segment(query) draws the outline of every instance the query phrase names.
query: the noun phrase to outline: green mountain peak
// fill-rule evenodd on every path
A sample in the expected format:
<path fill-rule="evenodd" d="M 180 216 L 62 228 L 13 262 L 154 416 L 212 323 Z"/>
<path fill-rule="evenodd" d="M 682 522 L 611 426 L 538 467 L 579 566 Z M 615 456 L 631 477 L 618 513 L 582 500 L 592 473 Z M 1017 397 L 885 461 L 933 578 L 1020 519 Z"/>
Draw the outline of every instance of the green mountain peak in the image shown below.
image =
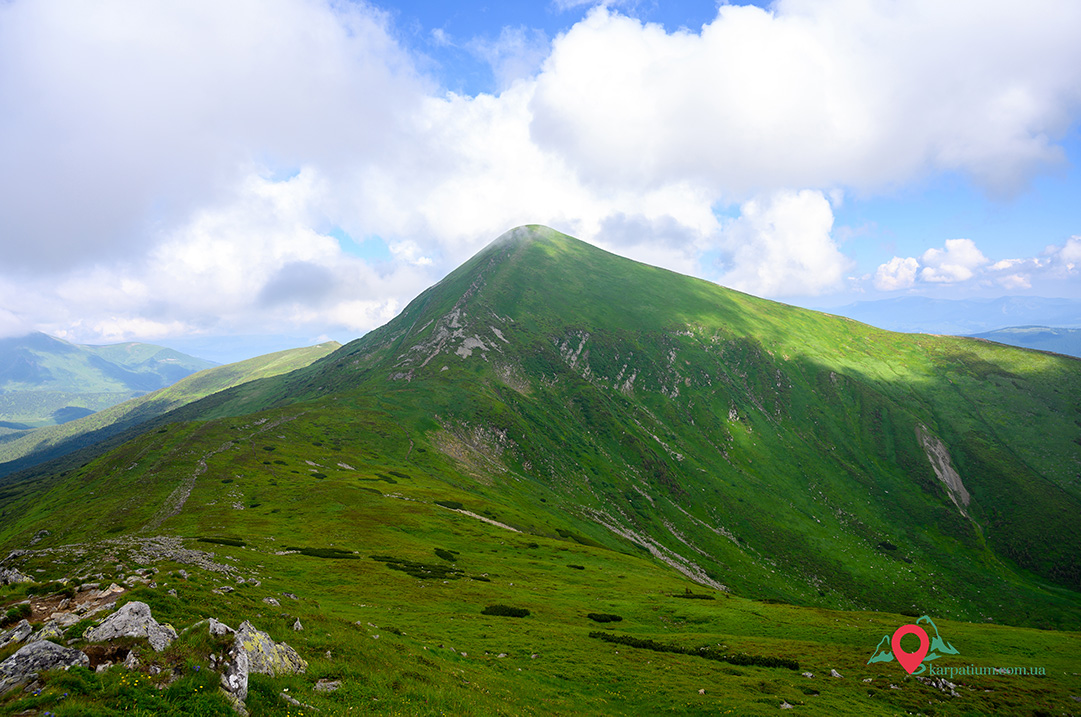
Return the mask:
<path fill-rule="evenodd" d="M 0 553 L 18 578 L 116 580 L 179 632 L 176 645 L 160 657 L 144 650 L 149 687 L 123 685 L 162 714 L 222 684 L 215 673 L 196 686 L 193 664 L 216 672 L 227 646 L 208 640 L 204 618 L 251 624 L 297 649 L 309 674 L 255 676 L 246 699 L 251 714 L 282 714 L 284 695 L 330 714 L 346 703 L 411 714 L 657 714 L 669 712 L 765 714 L 793 704 L 828 713 L 889 714 L 918 711 L 1024 713 L 1069 699 L 1072 647 L 1081 619 L 1081 483 L 1078 479 L 1081 372 L 1077 360 L 969 339 L 892 333 L 840 318 L 767 301 L 610 254 L 543 227 L 525 227 L 510 231 L 414 300 L 388 324 L 295 371 L 238 384 L 178 408 L 127 434 L 128 441 L 0 489 Z M 1044 677 L 1007 692 L 998 676 L 966 675 L 960 697 L 944 700 L 935 687 L 909 681 L 887 656 L 888 637 L 912 621 L 927 626 L 941 666 L 1038 664 Z M 15 604 L 32 590 L 30 617 L 53 615 L 62 601 L 52 586 L 0 587 L 13 621 L 28 610 Z M 116 678 L 108 674 L 72 697 L 72 704 L 123 705 Z M 21 695 L 0 699 L 11 713 L 50 704 Z M 163 692 L 156 687 L 176 669 L 188 676 Z M 211 715 L 230 711 L 223 698 L 198 708 Z M 791 670 L 845 677 L 807 680 Z"/>

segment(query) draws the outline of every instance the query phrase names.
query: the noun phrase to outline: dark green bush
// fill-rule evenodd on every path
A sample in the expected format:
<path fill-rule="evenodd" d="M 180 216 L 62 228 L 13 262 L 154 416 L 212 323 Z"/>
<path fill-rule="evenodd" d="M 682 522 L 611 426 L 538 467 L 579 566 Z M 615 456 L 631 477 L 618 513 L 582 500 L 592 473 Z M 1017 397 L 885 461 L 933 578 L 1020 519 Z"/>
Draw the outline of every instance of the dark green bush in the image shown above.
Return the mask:
<path fill-rule="evenodd" d="M 434 503 L 452 510 L 458 510 L 462 508 L 463 504 L 457 501 L 443 500 L 438 500 Z"/>
<path fill-rule="evenodd" d="M 458 551 L 454 551 L 442 548 L 437 548 L 433 550 L 437 557 L 450 562 L 454 562 L 457 558 Z"/>
<path fill-rule="evenodd" d="M 197 541 L 212 544 L 216 544 L 237 547 L 243 547 L 247 544 L 242 539 L 226 538 L 200 537 Z"/>
<path fill-rule="evenodd" d="M 599 623 L 617 622 L 622 621 L 622 617 L 615 614 L 593 613 L 588 613 L 587 618 Z"/>
<path fill-rule="evenodd" d="M 482 615 L 517 617 L 525 617 L 531 614 L 528 609 L 514 607 L 500 604 L 486 606 L 481 612 Z"/>
<path fill-rule="evenodd" d="M 750 666 L 799 670 L 799 664 L 797 660 L 771 656 L 751 655 L 743 653 L 733 654 L 723 653 L 715 647 L 707 646 L 696 648 L 688 648 L 676 645 L 660 643 L 651 640 L 596 631 L 589 633 L 589 637 L 609 642 L 657 652 L 690 655 L 740 666 Z"/>
<path fill-rule="evenodd" d="M 710 594 L 703 594 L 693 593 L 688 587 L 684 593 L 673 593 L 672 597 L 688 599 L 700 599 L 715 600 L 714 596 Z"/>
<path fill-rule="evenodd" d="M 28 603 L 21 603 L 8 609 L 0 620 L 0 626 L 6 627 L 23 619 L 27 618 L 31 615 L 32 609 Z"/>
<path fill-rule="evenodd" d="M 460 579 L 465 574 L 461 569 L 450 565 L 430 564 L 395 558 L 391 556 L 383 556 L 371 555 L 371 559 L 382 562 L 390 569 L 401 571 L 413 577 L 420 579 L 430 579 L 447 580 Z"/>
<path fill-rule="evenodd" d="M 351 551 L 335 548 L 319 548 L 290 546 L 285 548 L 287 550 L 295 550 L 306 556 L 331 559 L 359 559 L 360 557 Z"/>
<path fill-rule="evenodd" d="M 567 567 L 573 569 L 581 570 L 585 570 L 585 566 L 573 564 L 568 564 Z"/>

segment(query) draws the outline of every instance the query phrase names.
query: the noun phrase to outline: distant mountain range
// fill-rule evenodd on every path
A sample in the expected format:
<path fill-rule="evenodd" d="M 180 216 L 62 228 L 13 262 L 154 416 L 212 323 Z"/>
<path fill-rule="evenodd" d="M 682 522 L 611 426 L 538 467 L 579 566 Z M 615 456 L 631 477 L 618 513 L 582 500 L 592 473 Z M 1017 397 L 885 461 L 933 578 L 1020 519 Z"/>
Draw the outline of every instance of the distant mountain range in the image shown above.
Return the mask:
<path fill-rule="evenodd" d="M 166 387 L 191 374 L 217 364 L 161 346 L 132 342 L 102 346 L 76 345 L 42 333 L 32 333 L 22 337 L 0 339 L 0 429 L 18 430 L 70 421 L 139 395 Z"/>
<path fill-rule="evenodd" d="M 975 334 L 971 336 L 1010 345 L 1054 352 L 1073 356 L 1081 357 L 1081 329 L 1073 328 L 1058 328 L 1042 326 L 1019 326 Z"/>
<path fill-rule="evenodd" d="M 991 299 L 949 300 L 924 297 L 907 297 L 854 303 L 837 308 L 823 309 L 828 313 L 848 317 L 876 327 L 899 332 L 973 336 L 1011 345 L 1077 356 L 1081 356 L 1081 300 L 1056 298 L 1011 296 Z"/>
<path fill-rule="evenodd" d="M 310 364 L 339 348 L 340 344 L 332 341 L 314 346 L 278 352 L 204 370 L 183 378 L 174 384 L 145 395 L 139 396 L 63 424 L 44 426 L 35 429 L 15 431 L 0 437 L 0 476 L 106 441 L 172 410 L 215 393 L 250 381 L 286 373 Z"/>
<path fill-rule="evenodd" d="M 1012 296 L 993 299 L 948 300 L 923 297 L 905 297 L 874 301 L 858 302 L 837 308 L 823 309 L 828 313 L 844 316 L 884 329 L 909 333 L 931 333 L 953 335 L 969 335 L 1017 326 L 1047 326 L 1081 328 L 1081 300 L 1053 298 Z"/>

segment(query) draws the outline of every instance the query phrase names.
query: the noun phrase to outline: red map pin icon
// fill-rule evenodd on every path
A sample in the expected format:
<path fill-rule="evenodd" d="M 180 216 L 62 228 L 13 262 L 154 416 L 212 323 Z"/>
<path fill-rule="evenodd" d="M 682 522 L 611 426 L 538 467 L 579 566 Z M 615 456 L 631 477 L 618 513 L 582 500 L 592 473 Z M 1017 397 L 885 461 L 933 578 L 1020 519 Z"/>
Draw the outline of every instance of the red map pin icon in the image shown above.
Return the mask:
<path fill-rule="evenodd" d="M 929 649 L 930 642 L 927 633 L 920 627 L 914 624 L 908 624 L 897 629 L 893 635 L 891 641 L 892 652 L 894 656 L 905 670 L 910 674 L 921 664 Z M 911 653 L 901 650 L 901 638 L 908 634 L 914 634 L 920 639 L 920 645 L 917 651 Z"/>

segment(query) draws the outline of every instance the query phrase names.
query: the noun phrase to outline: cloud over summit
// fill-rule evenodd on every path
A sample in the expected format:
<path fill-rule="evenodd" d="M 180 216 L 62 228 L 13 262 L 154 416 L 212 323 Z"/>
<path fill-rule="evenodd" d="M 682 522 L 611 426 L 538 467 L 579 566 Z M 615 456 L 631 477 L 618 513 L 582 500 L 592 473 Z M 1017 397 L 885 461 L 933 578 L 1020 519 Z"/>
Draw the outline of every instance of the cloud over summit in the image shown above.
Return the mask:
<path fill-rule="evenodd" d="M 853 261 L 832 235 L 836 207 L 826 196 L 867 197 L 947 172 L 966 176 L 992 194 L 1010 194 L 1063 159 L 1057 142 L 1081 113 L 1081 6 L 1071 3 L 781 1 L 770 10 L 725 5 L 700 29 L 673 31 L 603 6 L 553 38 L 525 27 L 505 29 L 496 42 L 472 42 L 500 76 L 499 94 L 450 93 L 424 74 L 425 61 L 401 44 L 390 14 L 369 4 L 295 0 L 75 4 L 46 0 L 15 0 L 0 5 L 0 211 L 6 231 L 0 286 L 2 325 L 73 331 L 79 340 L 258 327 L 362 332 L 385 320 L 387 313 L 510 226 L 541 222 L 638 258 L 718 279 L 707 257 L 720 257 L 722 282 L 768 296 L 821 294 L 841 287 Z M 927 240 L 944 248 L 882 265 L 873 283 L 882 290 L 918 282 L 958 283 L 987 269 L 950 236 Z M 390 260 L 381 265 L 354 255 L 337 232 L 386 246 Z"/>

